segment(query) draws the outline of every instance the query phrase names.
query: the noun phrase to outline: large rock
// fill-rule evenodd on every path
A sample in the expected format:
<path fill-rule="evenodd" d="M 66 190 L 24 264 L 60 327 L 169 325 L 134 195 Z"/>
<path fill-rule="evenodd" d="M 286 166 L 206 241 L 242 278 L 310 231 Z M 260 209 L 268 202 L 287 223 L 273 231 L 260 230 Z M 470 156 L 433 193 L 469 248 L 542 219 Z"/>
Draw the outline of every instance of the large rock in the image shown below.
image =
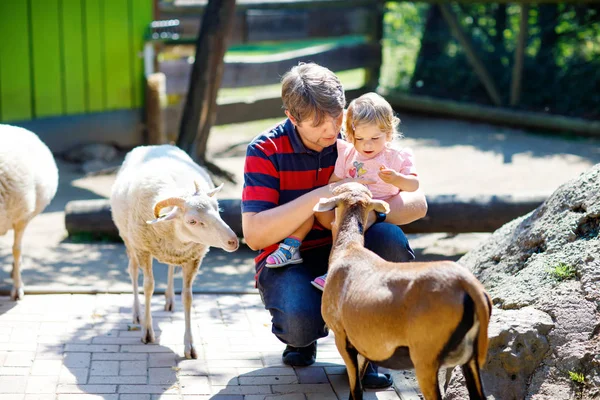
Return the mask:
<path fill-rule="evenodd" d="M 490 347 L 488 361 L 482 373 L 488 399 L 506 400 L 529 399 L 600 399 L 600 163 L 574 180 L 563 184 L 536 210 L 507 224 L 498 230 L 484 243 L 458 261 L 473 271 L 489 291 L 495 305 L 490 330 Z M 468 399 L 459 369 L 455 369 L 444 399 Z M 579 383 L 574 373 L 583 374 L 584 382 Z"/>

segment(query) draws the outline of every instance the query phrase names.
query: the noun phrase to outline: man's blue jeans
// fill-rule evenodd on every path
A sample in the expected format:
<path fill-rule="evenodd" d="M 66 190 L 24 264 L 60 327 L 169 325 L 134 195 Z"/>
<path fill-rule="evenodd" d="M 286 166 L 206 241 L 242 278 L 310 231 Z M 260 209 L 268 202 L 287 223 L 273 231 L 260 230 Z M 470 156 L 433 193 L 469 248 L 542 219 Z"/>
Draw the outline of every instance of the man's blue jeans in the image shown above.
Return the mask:
<path fill-rule="evenodd" d="M 272 332 L 284 343 L 296 347 L 304 347 L 323 337 L 327 336 L 328 332 L 321 314 L 321 302 L 322 292 L 311 285 L 311 281 L 315 278 L 326 273 L 331 246 L 324 246 L 308 250 L 302 252 L 303 263 L 295 264 L 280 268 L 265 268 L 266 259 L 256 266 L 259 273 L 257 280 L 257 285 L 265 307 L 272 314 Z M 365 232 L 365 247 L 371 250 L 386 260 L 396 262 L 413 261 L 415 257 L 406 237 L 400 227 L 387 223 L 376 223 Z"/>

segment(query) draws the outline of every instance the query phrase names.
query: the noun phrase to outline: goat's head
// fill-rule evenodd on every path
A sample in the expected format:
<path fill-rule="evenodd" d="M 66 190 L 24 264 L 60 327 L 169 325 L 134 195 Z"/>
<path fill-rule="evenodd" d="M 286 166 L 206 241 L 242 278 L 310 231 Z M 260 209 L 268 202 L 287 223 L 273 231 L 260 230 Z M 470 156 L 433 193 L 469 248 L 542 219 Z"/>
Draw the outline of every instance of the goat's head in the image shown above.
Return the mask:
<path fill-rule="evenodd" d="M 183 242 L 193 242 L 222 248 L 230 253 L 238 249 L 239 243 L 237 236 L 221 218 L 217 201 L 214 196 L 222 189 L 223 184 L 213 189 L 206 191 L 202 190 L 198 183 L 194 182 L 195 190 L 192 194 L 179 197 L 171 197 L 157 202 L 153 207 L 155 219 L 147 222 L 149 225 L 169 222 L 174 224 L 174 232 Z"/>
<path fill-rule="evenodd" d="M 323 212 L 335 209 L 335 220 L 332 226 L 333 237 L 336 238 L 340 223 L 346 219 L 346 215 L 350 212 L 359 213 L 359 221 L 365 226 L 367 222 L 369 212 L 373 210 L 378 212 L 389 213 L 389 204 L 382 200 L 373 199 L 371 193 L 366 186 L 355 182 L 350 182 L 341 184 L 332 190 L 333 197 L 329 198 L 321 198 L 319 202 L 314 206 L 313 210 L 317 212 Z"/>

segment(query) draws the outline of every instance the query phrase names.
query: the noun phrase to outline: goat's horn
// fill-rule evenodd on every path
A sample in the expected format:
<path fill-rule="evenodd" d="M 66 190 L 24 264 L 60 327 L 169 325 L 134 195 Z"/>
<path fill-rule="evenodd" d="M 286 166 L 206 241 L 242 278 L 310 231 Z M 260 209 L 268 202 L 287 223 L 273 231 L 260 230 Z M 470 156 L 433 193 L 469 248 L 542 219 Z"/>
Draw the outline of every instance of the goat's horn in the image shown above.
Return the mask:
<path fill-rule="evenodd" d="M 195 193 L 195 194 L 199 194 L 200 192 L 200 187 L 199 183 L 195 180 L 194 179 Z"/>
<path fill-rule="evenodd" d="M 177 197 L 171 197 L 173 198 L 168 198 L 158 202 L 154 207 L 154 212 L 155 218 L 159 218 L 159 213 L 161 209 L 167 207 L 172 206 L 176 206 L 181 208 L 185 205 L 185 201 L 183 198 Z"/>

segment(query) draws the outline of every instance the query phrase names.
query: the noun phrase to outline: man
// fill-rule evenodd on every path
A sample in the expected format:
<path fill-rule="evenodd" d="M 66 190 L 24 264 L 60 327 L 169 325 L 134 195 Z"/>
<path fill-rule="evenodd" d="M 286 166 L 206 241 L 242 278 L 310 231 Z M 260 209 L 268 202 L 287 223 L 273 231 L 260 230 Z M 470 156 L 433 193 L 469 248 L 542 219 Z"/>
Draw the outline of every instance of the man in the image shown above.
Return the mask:
<path fill-rule="evenodd" d="M 329 181 L 337 158 L 336 140 L 339 136 L 346 102 L 343 88 L 335 73 L 319 65 L 300 63 L 282 77 L 282 99 L 287 119 L 269 131 L 256 137 L 248 146 L 245 164 L 244 185 L 242 200 L 242 223 L 245 240 L 250 248 L 260 251 L 256 259 L 256 283 L 266 308 L 272 315 L 272 332 L 286 345 L 282 361 L 289 366 L 308 366 L 316 361 L 316 339 L 327 336 L 328 332 L 321 315 L 321 292 L 309 282 L 326 272 L 331 245 L 331 213 L 315 215 L 316 221 L 301 246 L 302 262 L 281 268 L 264 268 L 267 256 L 277 248 L 279 243 L 313 216 L 313 207 L 321 197 L 331 197 Z M 403 204 L 397 205 L 400 209 L 392 223 L 384 223 L 385 214 L 369 216 L 369 227 L 365 234 L 365 246 L 389 261 L 411 261 L 414 255 L 403 232 L 397 225 L 409 223 L 426 215 L 427 207 L 424 195 L 419 191 L 402 193 Z M 370 366 L 363 378 L 364 388 L 382 389 L 393 385 L 390 376 L 378 373 L 376 367 Z"/>

